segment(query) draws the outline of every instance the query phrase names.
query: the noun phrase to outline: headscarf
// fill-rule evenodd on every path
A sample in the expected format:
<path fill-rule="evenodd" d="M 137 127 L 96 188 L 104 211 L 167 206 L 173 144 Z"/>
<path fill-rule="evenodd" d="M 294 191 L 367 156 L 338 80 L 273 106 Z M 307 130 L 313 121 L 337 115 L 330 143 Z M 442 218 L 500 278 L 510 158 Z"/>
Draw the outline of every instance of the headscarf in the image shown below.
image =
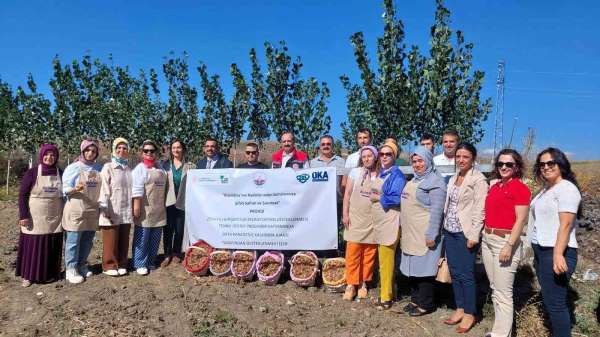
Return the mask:
<path fill-rule="evenodd" d="M 421 174 L 417 174 L 417 172 L 414 172 L 415 179 L 420 180 L 435 170 L 433 163 L 433 154 L 428 149 L 423 146 L 419 146 L 411 153 L 410 158 L 412 162 L 412 156 L 417 155 L 423 159 L 426 167 L 425 171 Z"/>
<path fill-rule="evenodd" d="M 80 147 L 80 155 L 78 159 L 81 162 L 87 165 L 93 165 L 98 157 L 99 155 L 99 146 L 97 141 L 89 139 L 85 139 L 81 142 Z M 84 151 L 91 146 L 95 146 L 97 150 L 96 152 L 96 156 L 90 161 L 86 160 L 84 156 Z"/>
<path fill-rule="evenodd" d="M 151 168 L 155 166 L 155 164 L 156 160 L 152 159 L 153 160 L 145 159 L 144 157 L 143 161 L 143 165 L 144 164 L 146 168 Z M 155 151 L 158 151 L 159 149 L 157 145 L 154 141 L 150 140 L 145 140 L 142 145 L 142 152 L 145 145 L 153 145 L 155 149 Z"/>
<path fill-rule="evenodd" d="M 372 152 L 375 158 L 375 166 L 377 161 L 378 155 L 378 150 L 373 146 L 371 145 L 367 145 L 362 147 L 359 151 L 359 157 L 362 157 L 362 152 L 368 150 Z M 369 169 L 363 166 L 364 170 L 363 181 L 368 177 L 370 177 L 370 173 L 373 172 L 373 169 Z"/>
<path fill-rule="evenodd" d="M 128 164 L 128 159 L 126 158 L 119 158 L 116 152 L 116 150 L 119 144 L 125 144 L 129 149 L 129 144 L 127 140 L 125 138 L 119 137 L 113 141 L 112 146 L 112 152 L 111 159 L 113 163 L 119 164 L 124 166 Z"/>
<path fill-rule="evenodd" d="M 48 144 L 42 144 L 40 148 L 39 155 L 39 161 L 38 161 L 41 166 L 42 170 L 42 174 L 46 175 L 51 174 L 56 174 L 56 170 L 59 157 L 59 151 L 56 145 L 47 143 Z M 56 159 L 53 165 L 47 165 L 43 163 L 43 157 L 49 152 L 54 152 L 55 157 Z"/>
<path fill-rule="evenodd" d="M 394 158 L 395 159 L 397 159 L 399 153 L 399 149 L 397 144 L 393 142 L 389 142 L 389 141 L 385 143 L 380 147 L 380 151 L 383 147 L 388 147 L 392 150 Z"/>

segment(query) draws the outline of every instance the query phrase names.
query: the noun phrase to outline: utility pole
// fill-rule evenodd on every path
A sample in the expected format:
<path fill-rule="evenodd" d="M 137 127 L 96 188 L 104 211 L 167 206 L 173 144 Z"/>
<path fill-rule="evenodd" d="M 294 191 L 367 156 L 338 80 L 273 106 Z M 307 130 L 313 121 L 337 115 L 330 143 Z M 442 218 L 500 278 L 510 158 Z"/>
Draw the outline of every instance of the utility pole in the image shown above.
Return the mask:
<path fill-rule="evenodd" d="M 504 86 L 505 80 L 504 76 L 505 68 L 505 61 L 501 59 L 498 63 L 498 72 L 496 85 L 497 89 L 496 105 L 495 114 L 494 137 L 493 147 L 494 149 L 494 158 L 504 145 L 503 134 L 503 125 L 504 103 Z"/>

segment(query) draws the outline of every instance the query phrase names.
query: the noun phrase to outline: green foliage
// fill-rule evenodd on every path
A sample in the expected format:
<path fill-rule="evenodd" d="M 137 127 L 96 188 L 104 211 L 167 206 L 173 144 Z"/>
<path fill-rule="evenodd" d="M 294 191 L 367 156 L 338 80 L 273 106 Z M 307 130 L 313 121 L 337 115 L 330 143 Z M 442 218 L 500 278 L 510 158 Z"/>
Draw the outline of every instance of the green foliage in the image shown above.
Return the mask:
<path fill-rule="evenodd" d="M 450 28 L 450 13 L 441 0 L 437 0 L 435 23 L 431 28 L 430 51 L 429 57 L 422 56 L 417 46 L 412 46 L 408 51 L 405 46 L 403 24 L 396 16 L 392 0 L 384 0 L 384 34 L 377 42 L 377 72 L 372 72 L 362 32 L 354 33 L 350 39 L 353 45 L 356 62 L 361 75 L 361 84 L 353 84 L 345 74 L 340 77 L 343 86 L 347 93 L 348 121 L 341 123 L 344 140 L 350 146 L 354 145 L 354 136 L 359 128 L 368 127 L 373 131 L 374 142 L 378 143 L 391 134 L 403 142 L 416 140 L 422 133 L 427 132 L 440 137 L 444 130 L 450 128 L 456 129 L 464 140 L 477 143 L 483 136 L 482 123 L 491 109 L 490 99 L 481 102 L 480 93 L 483 80 L 483 71 L 472 71 L 472 54 L 473 44 L 465 44 L 462 32 L 456 31 L 456 41 L 454 47 L 452 41 L 452 32 Z"/>

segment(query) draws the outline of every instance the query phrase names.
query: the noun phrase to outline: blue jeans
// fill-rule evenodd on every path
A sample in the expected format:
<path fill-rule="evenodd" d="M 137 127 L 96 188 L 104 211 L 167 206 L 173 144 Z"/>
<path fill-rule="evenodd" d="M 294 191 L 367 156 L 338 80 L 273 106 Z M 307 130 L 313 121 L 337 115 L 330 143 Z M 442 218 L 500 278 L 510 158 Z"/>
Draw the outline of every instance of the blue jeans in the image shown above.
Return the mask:
<path fill-rule="evenodd" d="M 71 231 L 65 231 L 66 236 L 65 243 L 65 269 L 77 269 L 87 264 L 87 259 L 91 251 L 93 244 L 93 240 L 95 235 L 95 231 L 81 231 L 77 232 Z"/>
<path fill-rule="evenodd" d="M 462 232 L 454 233 L 444 230 L 446 256 L 452 280 L 452 284 L 455 301 L 457 309 L 464 309 L 465 314 L 475 315 L 477 310 L 476 305 L 476 286 L 474 270 L 476 254 L 478 250 L 478 245 L 470 249 L 467 246 L 467 239 Z"/>
<path fill-rule="evenodd" d="M 136 225 L 134 229 L 134 234 L 132 247 L 133 263 L 134 268 L 142 268 L 154 269 L 155 267 L 154 263 L 157 255 L 161 239 L 162 231 L 162 227 L 151 228 L 138 226 Z"/>
<path fill-rule="evenodd" d="M 577 262 L 577 249 L 573 248 L 567 247 L 564 254 L 568 269 L 568 272 L 560 275 L 556 275 L 553 270 L 553 253 L 554 247 L 543 247 L 533 243 L 534 257 L 534 264 L 539 284 L 540 284 L 544 306 L 549 316 L 552 329 L 552 336 L 557 337 L 571 337 L 571 321 L 570 310 L 568 302 L 568 286 L 571 276 L 575 269 Z"/>

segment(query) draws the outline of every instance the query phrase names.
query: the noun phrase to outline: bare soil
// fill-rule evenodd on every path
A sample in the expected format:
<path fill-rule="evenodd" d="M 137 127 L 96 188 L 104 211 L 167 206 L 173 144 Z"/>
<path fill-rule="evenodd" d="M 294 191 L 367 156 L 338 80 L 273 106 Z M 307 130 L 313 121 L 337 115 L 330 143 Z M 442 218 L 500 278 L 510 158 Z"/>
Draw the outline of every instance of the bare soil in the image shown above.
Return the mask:
<path fill-rule="evenodd" d="M 101 242 L 97 235 L 89 261 L 95 274 L 80 285 L 67 284 L 64 279 L 48 284 L 35 284 L 27 288 L 21 287 L 20 279 L 14 276 L 18 234 L 16 203 L 1 201 L 0 206 L 0 336 L 184 336 L 319 336 L 459 336 L 454 329 L 441 323 L 452 313 L 444 304 L 433 314 L 413 319 L 400 311 L 407 302 L 406 295 L 388 311 L 377 311 L 373 305 L 378 293 L 377 289 L 370 289 L 370 299 L 362 302 L 343 302 L 340 294 L 329 293 L 318 287 L 302 288 L 289 281 L 268 287 L 258 282 L 241 282 L 232 277 L 194 276 L 187 273 L 181 265 L 171 264 L 167 268 L 154 270 L 147 276 L 129 275 L 116 278 L 100 274 Z M 488 304 L 483 319 L 467 336 L 482 336 L 491 328 L 493 313 Z"/>

